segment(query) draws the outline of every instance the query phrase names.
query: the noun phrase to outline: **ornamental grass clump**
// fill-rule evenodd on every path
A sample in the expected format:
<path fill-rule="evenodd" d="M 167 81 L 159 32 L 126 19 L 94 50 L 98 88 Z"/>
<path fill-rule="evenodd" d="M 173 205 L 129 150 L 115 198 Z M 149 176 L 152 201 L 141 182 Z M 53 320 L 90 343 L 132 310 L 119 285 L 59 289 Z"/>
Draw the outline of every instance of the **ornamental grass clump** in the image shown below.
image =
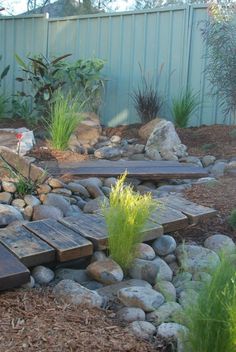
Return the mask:
<path fill-rule="evenodd" d="M 223 258 L 218 267 L 212 275 L 212 279 L 210 283 L 206 285 L 204 289 L 200 293 L 196 303 L 190 307 L 186 308 L 184 325 L 188 327 L 189 331 L 188 341 L 185 347 L 186 352 L 221 352 L 225 351 L 230 352 L 236 351 L 236 282 L 235 259 L 229 258 Z"/>
<path fill-rule="evenodd" d="M 127 175 L 125 172 L 118 180 L 115 186 L 113 186 L 111 190 L 109 207 L 103 206 L 103 212 L 106 221 L 108 232 L 108 246 L 111 257 L 120 265 L 126 273 L 135 257 L 136 251 L 136 245 L 143 241 L 143 229 L 152 212 L 157 208 L 158 203 L 153 200 L 151 194 L 147 194 L 143 195 L 136 193 L 130 185 L 125 185 L 125 180 Z"/>
<path fill-rule="evenodd" d="M 233 229 L 234 230 L 236 230 L 236 208 L 234 208 L 231 212 L 228 219 L 228 222 Z"/>
<path fill-rule="evenodd" d="M 193 93 L 191 90 L 186 90 L 179 95 L 179 97 L 173 99 L 172 108 L 172 110 L 175 126 L 182 128 L 186 128 L 188 126 L 191 115 L 192 114 L 193 114 L 199 105 L 198 99 L 198 95 Z"/>
<path fill-rule="evenodd" d="M 52 107 L 51 114 L 51 119 L 49 123 L 47 123 L 52 147 L 59 150 L 65 150 L 68 148 L 69 140 L 71 136 L 79 124 L 82 120 L 82 115 L 80 114 L 82 110 L 84 103 L 79 103 L 77 98 L 72 98 L 70 94 L 65 96 L 60 92 L 58 92 L 55 98 L 55 101 Z"/>

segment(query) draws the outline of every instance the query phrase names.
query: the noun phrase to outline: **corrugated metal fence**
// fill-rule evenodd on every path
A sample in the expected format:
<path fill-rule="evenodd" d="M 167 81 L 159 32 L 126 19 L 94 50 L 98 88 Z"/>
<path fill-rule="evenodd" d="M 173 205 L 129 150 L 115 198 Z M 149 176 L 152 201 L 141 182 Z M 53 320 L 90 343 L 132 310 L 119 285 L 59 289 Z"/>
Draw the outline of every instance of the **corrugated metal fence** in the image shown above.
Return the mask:
<path fill-rule="evenodd" d="M 12 94 L 19 88 L 20 83 L 15 81 L 15 77 L 19 74 L 17 64 L 14 58 L 15 53 L 24 58 L 28 55 L 42 53 L 50 57 L 72 52 L 72 59 L 98 57 L 103 58 L 106 62 L 104 73 L 108 80 L 101 115 L 103 123 L 110 126 L 138 122 L 139 119 L 134 110 L 130 94 L 135 87 L 140 83 L 141 74 L 139 64 L 148 78 L 158 82 L 159 88 L 165 98 L 165 102 L 162 116 L 171 119 L 171 100 L 182 90 L 188 87 L 199 93 L 201 98 L 201 105 L 196 113 L 191 119 L 191 125 L 222 123 L 224 118 L 215 98 L 211 98 L 209 86 L 204 73 L 205 62 L 204 57 L 204 48 L 200 33 L 200 21 L 207 17 L 206 5 L 193 5 L 138 12 L 116 13 L 54 19 L 49 19 L 41 16 L 0 18 L 0 55 L 4 56 L 0 65 L 0 69 L 10 63 L 11 70 L 3 85 L 4 92 Z"/>

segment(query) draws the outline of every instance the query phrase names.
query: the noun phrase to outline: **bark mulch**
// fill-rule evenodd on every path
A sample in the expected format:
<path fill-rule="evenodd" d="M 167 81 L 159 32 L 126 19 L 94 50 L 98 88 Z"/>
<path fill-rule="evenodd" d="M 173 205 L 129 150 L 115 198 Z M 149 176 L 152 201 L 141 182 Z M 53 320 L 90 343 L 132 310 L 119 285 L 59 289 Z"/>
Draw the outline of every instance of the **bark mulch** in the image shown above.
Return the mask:
<path fill-rule="evenodd" d="M 128 333 L 126 328 L 119 326 L 114 319 L 114 313 L 104 311 L 97 309 L 89 309 L 58 302 L 50 291 L 40 291 L 35 289 L 26 291 L 22 290 L 0 294 L 0 351 L 5 352 L 75 352 L 142 352 L 167 351 L 161 341 L 152 343 L 137 340 L 133 335 Z"/>
<path fill-rule="evenodd" d="M 228 218 L 232 209 L 236 208 L 236 177 L 222 177 L 215 183 L 208 183 L 200 185 L 193 185 L 191 189 L 185 191 L 185 197 L 192 201 L 202 205 L 215 208 L 218 212 L 217 216 L 202 222 L 196 226 L 181 232 L 181 238 L 186 240 L 192 240 L 198 243 L 202 243 L 208 236 L 218 232 L 228 235 L 236 240 L 236 231 L 232 229 L 228 223 Z"/>

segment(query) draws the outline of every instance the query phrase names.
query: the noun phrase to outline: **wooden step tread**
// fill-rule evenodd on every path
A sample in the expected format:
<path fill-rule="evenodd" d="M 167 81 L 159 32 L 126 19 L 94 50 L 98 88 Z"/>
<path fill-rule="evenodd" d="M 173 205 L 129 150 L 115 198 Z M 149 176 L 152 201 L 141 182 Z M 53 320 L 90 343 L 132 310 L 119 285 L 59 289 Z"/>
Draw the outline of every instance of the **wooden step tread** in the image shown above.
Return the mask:
<path fill-rule="evenodd" d="M 182 178 L 197 178 L 204 177 L 208 175 L 207 171 L 200 167 L 191 164 L 174 162 L 158 161 L 148 161 L 120 161 L 116 162 L 112 161 L 91 161 L 69 164 L 61 164 L 59 168 L 49 170 L 54 175 L 58 175 L 69 174 L 73 176 L 86 177 L 92 176 L 103 177 L 115 177 L 120 175 L 127 171 L 129 177 L 137 177 L 141 179 L 156 180 Z"/>
<path fill-rule="evenodd" d="M 200 219 L 205 219 L 215 215 L 217 211 L 214 209 L 197 204 L 190 201 L 182 197 L 178 197 L 170 196 L 159 199 L 162 203 L 170 208 L 176 209 L 176 210 L 180 211 L 188 217 L 189 221 L 190 224 L 194 224 L 198 223 Z"/>
<path fill-rule="evenodd" d="M 93 247 L 92 243 L 78 233 L 65 226 L 61 223 L 55 220 L 51 219 L 30 222 L 24 225 L 25 227 L 47 243 L 56 250 L 56 259 L 61 262 L 72 260 L 92 255 L 93 251 Z"/>
<path fill-rule="evenodd" d="M 44 241 L 39 238 L 22 226 L 15 228 L 5 228 L 0 230 L 0 242 L 6 247 L 13 253 L 14 253 L 21 262 L 28 267 L 29 267 L 51 262 L 55 260 L 55 250 Z"/>
<path fill-rule="evenodd" d="M 21 286 L 23 284 L 27 283 L 30 279 L 30 273 L 26 266 L 19 261 L 10 251 L 1 244 L 0 245 L 0 290 L 5 290 L 10 289 Z"/>
<path fill-rule="evenodd" d="M 188 226 L 188 218 L 180 211 L 173 209 L 165 204 L 161 203 L 161 198 L 160 201 L 160 206 L 151 216 L 151 220 L 163 226 L 164 232 L 172 232 L 177 231 L 184 228 Z"/>

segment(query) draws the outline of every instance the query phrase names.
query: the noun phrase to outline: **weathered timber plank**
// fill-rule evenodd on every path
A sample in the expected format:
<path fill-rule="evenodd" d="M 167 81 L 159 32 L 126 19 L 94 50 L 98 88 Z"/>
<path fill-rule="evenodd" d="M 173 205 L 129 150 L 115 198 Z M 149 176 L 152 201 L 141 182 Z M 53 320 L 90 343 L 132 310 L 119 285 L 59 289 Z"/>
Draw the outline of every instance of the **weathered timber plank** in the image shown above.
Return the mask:
<path fill-rule="evenodd" d="M 176 231 L 187 227 L 189 223 L 188 222 L 188 218 L 181 212 L 177 210 L 171 208 L 161 203 L 161 199 L 159 199 L 160 204 L 160 208 L 158 209 L 154 212 L 153 213 L 150 218 L 152 221 L 157 223 L 163 226 L 164 231 L 165 232 L 163 233 Z"/>
<path fill-rule="evenodd" d="M 163 204 L 168 205 L 167 206 L 180 211 L 185 214 L 188 218 L 190 224 L 195 224 L 201 219 L 205 219 L 215 215 L 217 211 L 214 209 L 197 204 L 190 201 L 182 197 L 178 197 L 170 196 L 169 197 L 165 197 L 160 199 L 163 203 Z"/>
<path fill-rule="evenodd" d="M 2 245 L 0 243 L 0 290 L 5 290 L 17 287 L 28 282 L 30 278 L 30 274 L 29 270 L 25 267 L 25 265 L 20 262 L 17 258 Z"/>
<path fill-rule="evenodd" d="M 73 217 L 63 218 L 59 220 L 63 225 L 67 226 L 73 230 L 80 233 L 83 236 L 91 241 L 94 245 L 95 249 L 99 249 L 101 250 L 107 248 L 108 242 L 108 236 L 106 224 L 104 217 L 100 214 L 81 214 L 77 217 Z M 155 239 L 163 234 L 163 228 L 161 225 L 149 220 L 144 229 L 143 234 L 143 240 L 147 241 Z"/>
<path fill-rule="evenodd" d="M 102 216 L 98 215 L 83 214 L 79 214 L 76 218 L 75 216 L 63 218 L 59 220 L 60 223 L 79 233 L 87 239 L 92 242 L 95 248 L 101 250 L 107 248 L 107 232 L 106 227 L 105 220 Z"/>
<path fill-rule="evenodd" d="M 46 242 L 56 250 L 56 256 L 58 261 L 61 262 L 72 260 L 92 255 L 93 251 L 93 247 L 92 243 L 83 237 L 78 233 L 65 226 L 57 221 L 53 219 L 46 219 L 48 220 L 43 220 L 26 223 L 25 227 L 32 232 L 37 236 Z"/>
<path fill-rule="evenodd" d="M 22 226 L 21 227 L 5 229 L 0 229 L 0 242 L 8 248 L 11 252 L 17 256 L 22 263 L 28 267 L 34 266 L 42 264 L 51 262 L 55 260 L 55 250 L 46 243 Z"/>
<path fill-rule="evenodd" d="M 175 165 L 172 161 L 172 164 L 164 161 L 154 162 L 156 161 L 138 162 L 128 161 L 120 162 L 108 161 L 106 162 L 94 161 L 75 163 L 73 167 L 69 168 L 70 167 L 64 168 L 62 163 L 61 168 L 57 169 L 52 169 L 49 171 L 53 174 L 57 174 L 61 175 L 65 174 L 69 174 L 73 176 L 95 176 L 106 177 L 117 176 L 127 171 L 130 177 L 138 177 L 142 179 L 154 179 L 156 180 L 172 178 L 198 178 L 206 176 L 207 172 L 203 168 L 195 166 L 191 164 L 175 163 Z"/>

